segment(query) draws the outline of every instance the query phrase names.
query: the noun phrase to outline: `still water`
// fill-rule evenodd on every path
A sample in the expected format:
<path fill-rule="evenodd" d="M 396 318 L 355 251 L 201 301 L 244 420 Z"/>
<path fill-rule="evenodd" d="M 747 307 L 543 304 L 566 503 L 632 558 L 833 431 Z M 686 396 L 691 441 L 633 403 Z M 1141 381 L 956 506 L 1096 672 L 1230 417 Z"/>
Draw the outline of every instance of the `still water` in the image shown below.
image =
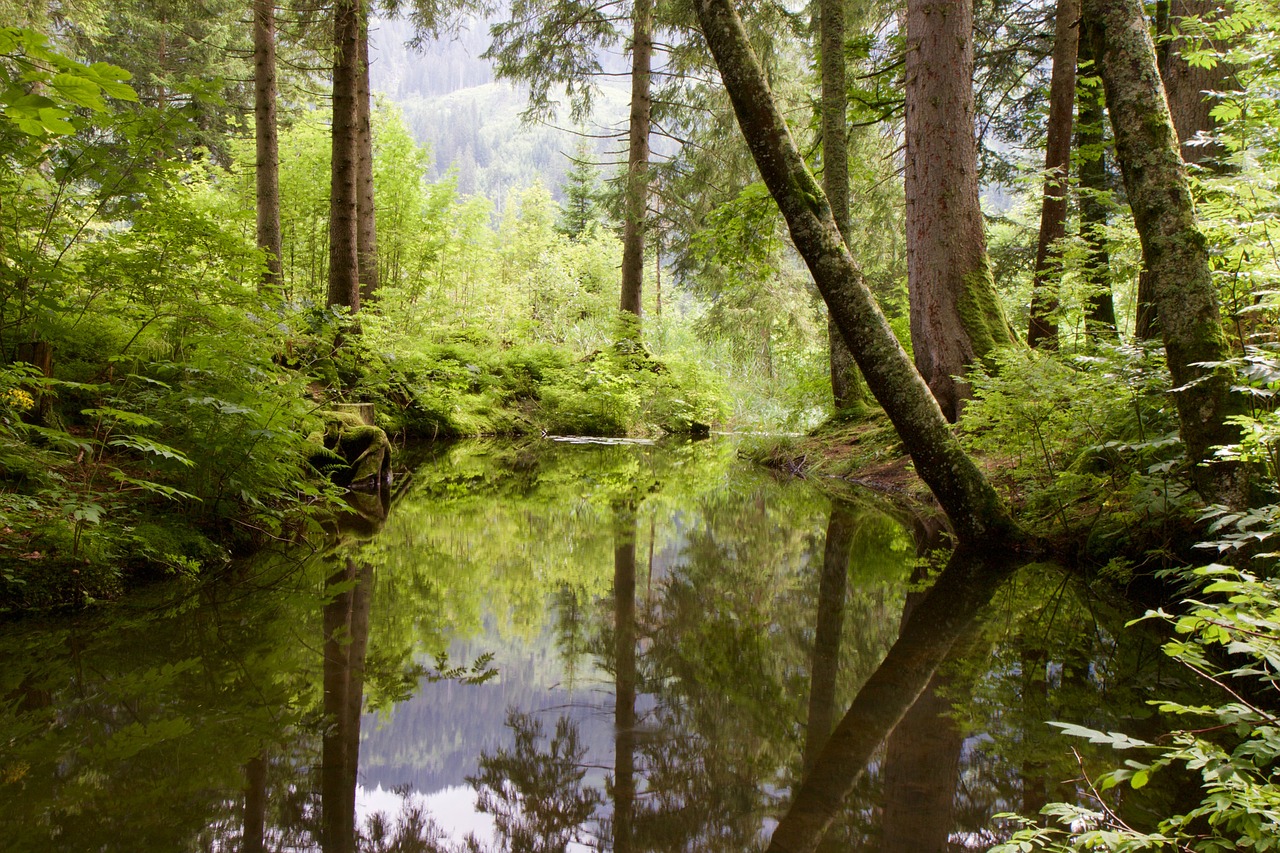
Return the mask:
<path fill-rule="evenodd" d="M 1126 617 L 1069 575 L 1049 567 L 1026 567 L 993 583 L 942 659 L 926 661 L 925 690 L 885 740 L 849 706 L 894 645 L 941 563 L 921 557 L 927 527 L 908 510 L 867 494 L 835 502 L 810 482 L 782 482 L 737 460 L 730 440 L 687 444 L 465 443 L 436 448 L 400 484 L 394 505 L 299 552 L 263 555 L 228 578 L 173 581 L 89 617 L 9 625 L 0 634 L 0 851 L 747 851 L 764 849 L 806 777 L 822 801 L 822 751 L 832 728 L 871 730 L 874 748 L 850 792 L 824 811 L 821 850 L 985 849 L 1002 832 L 993 815 L 1086 794 L 1081 777 L 1115 759 L 1059 736 L 1045 721 L 1066 720 L 1140 735 L 1154 726 L 1143 700 L 1172 691 L 1158 639 L 1122 626 Z M 1178 793 L 1152 785 L 1130 808 L 1160 811 Z M 936 633 L 917 618 L 916 634 Z"/>

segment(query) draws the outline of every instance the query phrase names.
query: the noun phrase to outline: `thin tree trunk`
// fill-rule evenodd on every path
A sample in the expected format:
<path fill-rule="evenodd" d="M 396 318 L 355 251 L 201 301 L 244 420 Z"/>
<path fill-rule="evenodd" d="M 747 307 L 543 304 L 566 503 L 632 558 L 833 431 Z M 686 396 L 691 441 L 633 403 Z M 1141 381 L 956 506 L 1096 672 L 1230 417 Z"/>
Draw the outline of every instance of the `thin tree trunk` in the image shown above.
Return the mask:
<path fill-rule="evenodd" d="M 979 201 L 973 91 L 973 0 L 907 0 L 906 91 L 906 165 L 905 176 L 908 274 L 911 332 L 916 364 L 949 421 L 956 421 L 969 390 L 954 378 L 963 376 L 970 366 L 1015 339 L 995 293 Z"/>
<path fill-rule="evenodd" d="M 1106 233 L 1108 222 L 1108 206 L 1105 201 L 1108 185 L 1104 131 L 1105 114 L 1101 87 L 1081 87 L 1079 95 L 1079 123 L 1077 145 L 1080 221 L 1080 232 L 1086 248 L 1084 273 L 1088 290 L 1085 313 L 1086 333 L 1092 341 L 1117 339 L 1118 334 L 1110 272 L 1110 259 Z M 1080 41 L 1079 62 L 1082 69 L 1088 64 L 1090 74 L 1096 74 L 1091 49 L 1086 41 Z"/>
<path fill-rule="evenodd" d="M 273 0 L 254 0 L 254 68 L 256 160 L 255 164 L 257 225 L 256 232 L 258 246 L 266 251 L 268 268 L 263 278 L 263 284 L 268 286 L 280 284 L 282 253 L 280 211 L 276 64 L 275 51 L 275 12 Z"/>
<path fill-rule="evenodd" d="M 1067 196 L 1067 179 L 1070 172 L 1072 130 L 1079 29 L 1079 0 L 1058 0 L 1057 7 L 1046 148 L 1046 172 L 1027 342 L 1029 346 L 1058 349 L 1059 335 L 1056 313 L 1059 305 L 1061 257 L 1058 247 L 1066 232 Z"/>
<path fill-rule="evenodd" d="M 821 0 L 819 7 L 822 145 L 823 149 L 823 187 L 831 207 L 833 216 L 846 245 L 850 243 L 849 180 L 847 154 L 847 100 L 844 55 L 846 13 L 844 0 Z M 834 320 L 828 314 L 828 333 L 830 372 L 835 409 L 839 411 L 866 401 L 866 390 L 858 375 L 856 363 Z"/>
<path fill-rule="evenodd" d="M 357 151 L 358 211 L 357 240 L 361 303 L 368 301 L 380 285 L 377 253 L 371 119 L 371 101 L 368 39 L 368 6 L 363 3 L 359 33 L 359 72 L 357 94 Z"/>
<path fill-rule="evenodd" d="M 1232 398 L 1227 372 L 1199 365 L 1228 359 L 1229 351 L 1221 323 L 1216 287 L 1211 277 L 1206 240 L 1196 226 L 1189 186 L 1157 69 L 1155 50 L 1140 0 L 1084 0 L 1085 34 L 1099 63 L 1119 161 L 1140 241 L 1153 304 L 1158 314 L 1179 417 L 1181 437 L 1193 462 L 1209 461 L 1214 447 L 1238 441 L 1238 431 L 1226 417 L 1243 411 L 1240 400 Z M 1199 488 L 1211 499 L 1241 501 L 1238 467 L 1219 463 L 1212 466 L 1197 465 L 1193 472 Z"/>
<path fill-rule="evenodd" d="M 357 165 L 358 153 L 358 104 L 360 0 L 336 0 L 334 8 L 334 48 L 332 146 L 330 215 L 330 248 L 327 305 L 347 307 L 352 314 L 358 312 L 360 304 L 357 223 L 358 217 Z"/>
<path fill-rule="evenodd" d="M 729 0 L 697 0 L 696 8 L 702 30 L 712 52 L 759 171 L 787 221 L 794 244 L 804 258 L 845 339 L 849 343 L 871 391 L 884 408 L 916 465 L 916 470 L 933 491 L 962 542 L 984 541 L 994 549 L 1023 541 L 995 490 L 959 445 L 935 399 L 889 327 L 839 233 L 827 201 L 796 148 L 747 39 L 742 23 Z"/>
<path fill-rule="evenodd" d="M 814 765 L 834 726 L 836 692 L 848 581 L 850 552 L 857 525 L 857 518 L 846 503 L 834 501 L 827 526 L 823 566 L 819 584 L 818 608 L 816 618 L 812 656 L 810 690 L 804 748 L 804 768 L 806 772 Z"/>
<path fill-rule="evenodd" d="M 644 265 L 645 227 L 647 221 L 649 148 L 652 103 L 651 98 L 651 64 L 653 48 L 654 11 L 652 0 L 635 0 L 633 11 L 632 61 L 628 164 L 624 216 L 623 253 L 620 310 L 636 317 L 637 328 L 626 336 L 638 336 L 638 320 L 640 316 Z"/>

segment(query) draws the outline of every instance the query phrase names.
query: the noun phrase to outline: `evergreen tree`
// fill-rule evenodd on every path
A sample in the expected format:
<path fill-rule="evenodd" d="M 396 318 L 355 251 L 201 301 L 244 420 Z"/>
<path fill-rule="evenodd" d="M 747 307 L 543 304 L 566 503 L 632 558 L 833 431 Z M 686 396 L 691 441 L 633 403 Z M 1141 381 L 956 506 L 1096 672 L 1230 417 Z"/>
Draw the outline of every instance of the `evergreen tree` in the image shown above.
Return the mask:
<path fill-rule="evenodd" d="M 588 147 L 584 144 L 578 147 L 571 159 L 572 164 L 566 175 L 563 187 L 564 201 L 561 206 L 561 215 L 556 230 L 573 240 L 577 241 L 594 236 L 602 221 L 602 207 L 600 201 L 601 188 L 597 176 L 597 167 L 590 161 Z"/>

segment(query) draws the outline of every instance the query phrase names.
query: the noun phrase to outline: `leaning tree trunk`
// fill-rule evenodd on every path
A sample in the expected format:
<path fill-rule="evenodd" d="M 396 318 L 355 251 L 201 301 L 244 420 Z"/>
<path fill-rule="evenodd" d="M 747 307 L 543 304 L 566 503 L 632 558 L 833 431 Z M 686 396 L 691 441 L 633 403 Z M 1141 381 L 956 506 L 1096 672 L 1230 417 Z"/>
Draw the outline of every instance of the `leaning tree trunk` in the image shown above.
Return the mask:
<path fill-rule="evenodd" d="M 962 542 L 984 541 L 992 548 L 1011 546 L 1022 539 L 995 490 L 959 445 L 934 397 L 889 327 L 839 233 L 827 201 L 796 148 L 730 0 L 697 0 L 696 8 L 701 27 L 731 99 L 740 126 L 763 179 L 787 221 L 794 244 L 804 258 L 819 289 L 853 353 L 873 395 L 884 408 L 913 459 L 918 473 L 934 492 Z"/>
<path fill-rule="evenodd" d="M 641 314 L 641 301 L 644 266 L 645 226 L 647 222 L 649 146 L 652 104 L 651 97 L 651 63 L 653 48 L 654 11 L 652 0 L 635 0 L 633 12 L 632 64 L 628 165 L 625 193 L 622 274 L 620 309 L 638 319 Z M 638 328 L 627 335 L 638 335 Z"/>
<path fill-rule="evenodd" d="M 1118 334 L 1110 272 L 1110 258 L 1106 232 L 1109 214 L 1107 199 L 1108 175 L 1104 134 L 1105 115 L 1102 89 L 1093 85 L 1080 89 L 1077 149 L 1080 219 L 1080 229 L 1085 248 L 1084 275 L 1087 287 L 1085 318 L 1086 333 L 1091 341 L 1116 340 Z M 1091 49 L 1086 40 L 1079 44 L 1079 61 L 1081 69 L 1088 63 L 1088 74 L 1096 74 Z"/>
<path fill-rule="evenodd" d="M 998 347 L 1015 341 L 997 298 L 986 246 L 979 196 L 973 98 L 973 0 L 908 0 L 906 28 L 906 166 L 905 175 L 908 273 L 911 334 L 916 364 L 949 421 L 956 420 L 969 391 L 955 379 Z"/>
<path fill-rule="evenodd" d="M 845 0 L 821 0 L 819 9 L 821 90 L 822 94 L 821 118 L 823 157 L 823 188 L 828 198 L 834 218 L 846 245 L 850 243 L 851 223 L 849 209 L 849 186 L 846 119 L 847 101 L 844 51 L 845 35 Z M 828 314 L 828 331 L 830 372 L 835 407 L 837 411 L 865 402 L 865 388 L 860 380 L 855 361 L 834 320 Z"/>
<path fill-rule="evenodd" d="M 1072 130 L 1079 29 L 1079 0 L 1060 0 L 1057 4 L 1046 149 L 1046 172 L 1027 342 L 1029 346 L 1057 349 L 1059 341 L 1057 311 L 1059 300 L 1061 269 L 1059 243 L 1065 236 L 1067 205 L 1067 178 L 1070 172 Z"/>
<path fill-rule="evenodd" d="M 360 0 L 336 0 L 334 10 L 334 34 L 335 62 L 333 76 L 333 100 L 330 222 L 330 255 L 327 305 L 347 307 L 352 314 L 358 312 L 360 303 L 357 225 L 358 213 L 357 175 L 358 143 L 358 113 Z"/>
<path fill-rule="evenodd" d="M 253 13 L 255 117 L 257 245 L 267 253 L 267 270 L 263 278 L 263 285 L 280 284 L 282 249 L 280 208 L 275 33 L 275 12 L 273 0 L 254 0 Z"/>
<path fill-rule="evenodd" d="M 376 237 L 375 204 L 373 170 L 373 142 L 371 126 L 371 100 L 368 40 L 368 6 L 363 3 L 359 33 L 359 70 L 357 94 L 357 248 L 361 303 L 368 301 L 379 287 L 379 273 Z"/>
<path fill-rule="evenodd" d="M 1226 418 L 1243 410 L 1232 394 L 1227 372 L 1202 365 L 1227 359 L 1230 355 L 1221 322 L 1215 282 L 1211 278 L 1206 240 L 1196 225 L 1189 186 L 1158 71 L 1155 51 L 1141 0 L 1084 0 L 1085 34 L 1098 61 L 1125 186 L 1142 247 L 1145 268 L 1174 386 L 1182 440 L 1193 463 L 1209 461 L 1213 447 L 1236 442 L 1239 431 Z M 1210 498 L 1238 502 L 1241 498 L 1237 467 L 1218 463 L 1211 467 L 1196 465 L 1196 485 Z"/>

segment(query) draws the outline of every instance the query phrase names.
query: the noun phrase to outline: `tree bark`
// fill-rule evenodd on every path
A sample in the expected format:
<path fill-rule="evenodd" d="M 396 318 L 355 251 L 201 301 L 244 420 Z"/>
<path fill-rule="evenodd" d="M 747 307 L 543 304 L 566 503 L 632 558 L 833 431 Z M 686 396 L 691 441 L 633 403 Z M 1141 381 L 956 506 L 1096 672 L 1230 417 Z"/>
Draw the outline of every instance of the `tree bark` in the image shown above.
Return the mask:
<path fill-rule="evenodd" d="M 279 285 L 281 276 L 282 242 L 280 210 L 277 99 L 275 43 L 275 10 L 273 0 L 254 0 L 253 11 L 255 122 L 256 159 L 255 166 L 256 188 L 256 229 L 257 245 L 267 253 L 268 268 L 263 278 L 263 285 Z"/>
<path fill-rule="evenodd" d="M 819 7 L 822 145 L 823 149 L 823 188 L 828 198 L 836 224 L 846 244 L 850 243 L 849 181 L 847 151 L 847 100 L 844 52 L 846 13 L 844 0 L 821 0 Z M 834 320 L 828 314 L 829 362 L 834 404 L 837 411 L 865 401 L 866 392 L 858 374 L 855 361 Z"/>
<path fill-rule="evenodd" d="M 1084 0 L 1085 35 L 1100 66 L 1119 161 L 1141 245 L 1153 303 L 1158 316 L 1180 422 L 1180 431 L 1190 459 L 1196 463 L 1210 460 L 1213 447 L 1238 441 L 1238 430 L 1225 419 L 1243 411 L 1240 401 L 1232 397 L 1228 373 L 1199 365 L 1226 360 L 1230 355 L 1221 323 L 1216 287 L 1211 277 L 1206 239 L 1196 226 L 1190 191 L 1157 67 L 1155 52 L 1141 0 Z M 1237 466 L 1217 464 L 1195 467 L 1196 484 L 1209 499 L 1238 500 Z"/>
<path fill-rule="evenodd" d="M 934 492 L 962 542 L 984 541 L 994 548 L 1021 542 L 1021 535 L 992 486 L 959 446 L 939 406 L 886 322 L 837 229 L 828 203 L 792 140 L 730 0 L 698 0 L 696 7 L 700 25 L 732 101 L 738 121 L 760 173 L 788 223 L 793 242 L 801 254 L 878 402 L 882 405 L 912 457 L 918 473 Z"/>
<path fill-rule="evenodd" d="M 368 301 L 380 285 L 377 253 L 371 117 L 371 102 L 368 33 L 368 5 L 362 4 L 361 9 L 359 35 L 359 72 L 357 94 L 357 177 L 358 195 L 357 199 L 358 217 L 357 228 L 358 270 L 360 281 L 360 298 L 362 303 Z"/>
<path fill-rule="evenodd" d="M 357 223 L 358 215 L 357 172 L 358 146 L 358 104 L 360 0 L 334 0 L 334 46 L 332 146 L 330 215 L 330 255 L 327 306 L 344 306 L 353 314 L 359 311 L 360 302 Z"/>
<path fill-rule="evenodd" d="M 973 91 L 973 0 L 908 0 L 906 37 L 906 169 L 905 174 L 908 277 L 912 342 L 917 366 L 949 421 L 957 420 L 969 389 L 953 377 L 964 376 L 970 365 L 1015 339 L 996 296 L 979 201 Z"/>
<path fill-rule="evenodd" d="M 1190 16 L 1213 20 L 1222 4 L 1219 0 L 1168 0 L 1166 25 L 1159 30 L 1162 35 L 1169 35 L 1171 40 L 1160 45 L 1159 67 L 1183 160 L 1189 164 L 1212 164 L 1223 154 L 1221 146 L 1194 143 L 1200 132 L 1211 132 L 1216 125 L 1210 113 L 1215 102 L 1204 93 L 1211 91 L 1221 91 L 1230 87 L 1234 77 L 1234 69 L 1223 63 L 1207 68 L 1193 66 L 1182 56 L 1185 39 L 1176 35 L 1175 31 L 1183 18 Z"/>
<path fill-rule="evenodd" d="M 1080 0 L 1057 0 L 1055 34 L 1046 148 L 1046 171 L 1027 342 L 1029 346 L 1057 350 L 1059 339 L 1057 316 L 1061 273 L 1061 254 L 1058 247 L 1066 232 L 1067 196 L 1067 178 L 1070 171 L 1072 129 L 1075 98 L 1075 69 L 1077 64 Z"/>
<path fill-rule="evenodd" d="M 1110 272 L 1110 258 L 1106 235 L 1109 213 L 1105 197 L 1109 188 L 1103 124 L 1105 120 L 1103 94 L 1099 86 L 1081 87 L 1079 98 L 1079 125 L 1077 142 L 1079 197 L 1081 233 L 1086 249 L 1084 273 L 1088 289 L 1085 313 L 1086 333 L 1092 341 L 1115 340 L 1118 334 Z M 1082 70 L 1087 66 L 1089 75 L 1097 75 L 1088 41 L 1080 41 L 1079 63 Z"/>
<path fill-rule="evenodd" d="M 632 61 L 628 164 L 624 212 L 623 252 L 620 309 L 638 319 L 641 314 L 641 302 L 644 267 L 645 226 L 647 221 L 649 148 L 652 103 L 651 98 L 651 63 L 653 48 L 654 9 L 652 0 L 634 0 L 633 15 Z"/>

